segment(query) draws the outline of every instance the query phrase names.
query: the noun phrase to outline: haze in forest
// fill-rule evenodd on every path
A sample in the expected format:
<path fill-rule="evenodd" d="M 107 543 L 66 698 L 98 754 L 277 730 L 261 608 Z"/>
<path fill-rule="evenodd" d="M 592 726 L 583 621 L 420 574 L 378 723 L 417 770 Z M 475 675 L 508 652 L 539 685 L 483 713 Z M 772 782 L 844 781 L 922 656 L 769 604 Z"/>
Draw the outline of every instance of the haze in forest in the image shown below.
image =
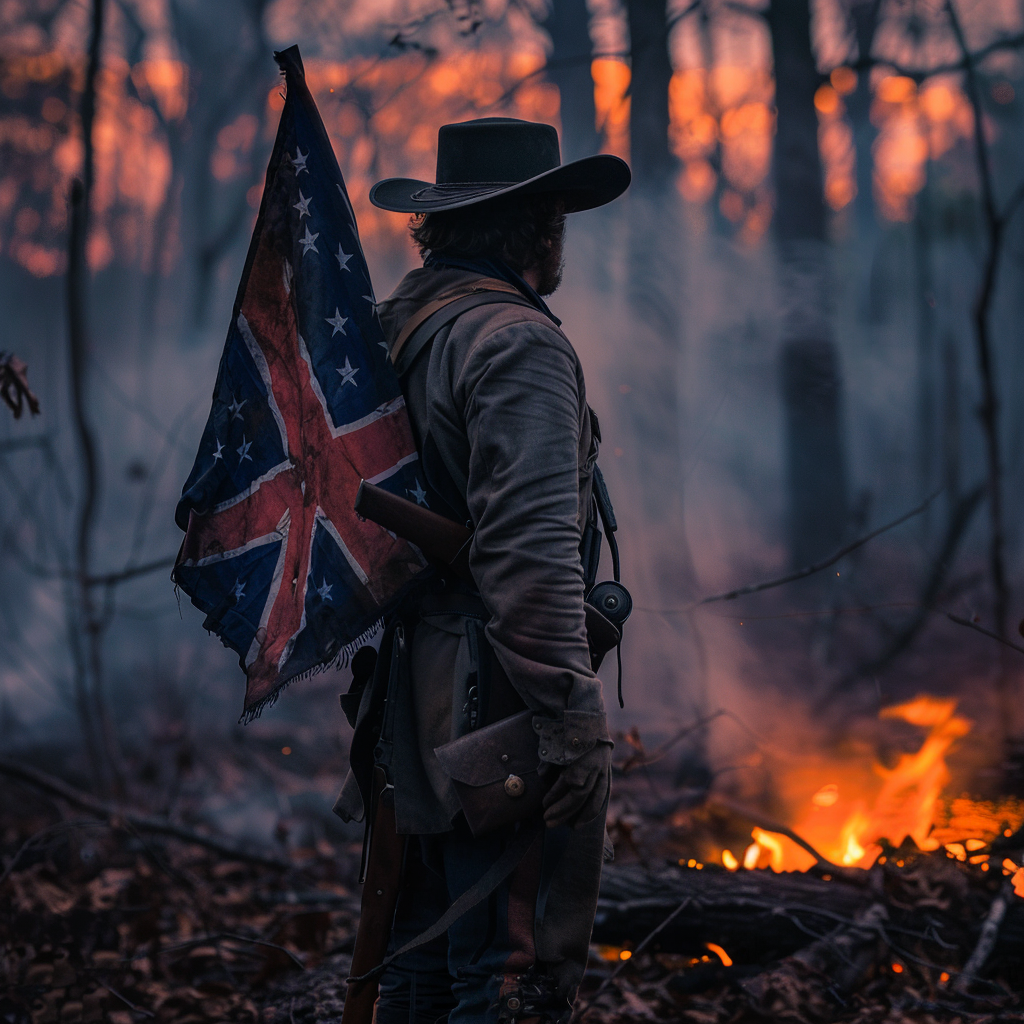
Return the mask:
<path fill-rule="evenodd" d="M 89 353 L 80 378 L 99 454 L 101 488 L 91 559 L 88 609 L 74 583 L 82 469 L 71 407 L 65 298 L 69 192 L 83 153 L 78 108 L 85 65 L 86 5 L 58 0 L 21 0 L 0 6 L 0 343 L 24 359 L 44 410 L 39 418 L 0 416 L 0 729 L 9 745 L 75 733 L 81 702 L 101 683 L 126 735 L 138 741 L 157 707 L 227 732 L 240 710 L 243 677 L 234 657 L 203 632 L 201 614 L 176 596 L 167 575 L 180 538 L 171 515 L 198 444 L 283 98 L 271 51 L 296 43 L 348 185 L 379 299 L 417 262 L 404 218 L 369 206 L 369 184 L 391 174 L 431 179 L 438 125 L 492 113 L 546 121 L 559 128 L 564 161 L 603 150 L 628 158 L 635 178 L 626 199 L 570 219 L 566 280 L 551 302 L 580 354 L 603 435 L 601 462 L 619 516 L 624 579 L 636 602 L 622 651 L 626 708 L 614 722 L 664 730 L 725 707 L 741 721 L 699 734 L 694 756 L 726 757 L 747 729 L 803 744 L 923 690 L 961 695 L 971 715 L 1014 732 L 1020 669 L 939 613 L 952 610 L 1007 636 L 1021 616 L 1024 349 L 1020 346 L 1022 221 L 1012 216 L 1024 176 L 1024 8 L 1015 1 L 772 0 L 772 5 L 644 0 L 416 3 L 148 0 L 110 4 L 98 86 L 94 212 L 87 248 Z M 343 732 L 335 694 L 348 684 L 344 670 L 295 684 L 269 714 Z M 813 564 L 934 496 L 924 511 L 805 581 L 750 597 L 699 606 L 701 599 Z M 984 314 L 991 373 L 983 375 L 976 303 L 989 268 L 992 288 Z M 99 674 L 83 663 L 89 629 L 101 633 Z M 998 444 L 998 517 L 992 516 L 992 439 Z M 602 671 L 612 706 L 614 659 Z"/>

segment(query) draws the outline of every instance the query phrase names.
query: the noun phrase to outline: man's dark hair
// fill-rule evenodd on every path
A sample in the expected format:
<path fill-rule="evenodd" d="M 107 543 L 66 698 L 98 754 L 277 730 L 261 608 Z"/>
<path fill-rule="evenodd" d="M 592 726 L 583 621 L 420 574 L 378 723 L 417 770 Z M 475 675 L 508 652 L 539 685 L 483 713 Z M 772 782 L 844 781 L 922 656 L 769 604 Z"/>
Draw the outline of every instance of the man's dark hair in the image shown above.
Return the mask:
<path fill-rule="evenodd" d="M 415 216 L 411 225 L 412 236 L 423 257 L 429 253 L 459 257 L 501 259 L 519 273 L 542 264 L 562 236 L 565 218 L 563 201 L 553 194 L 496 200 L 457 209 Z"/>

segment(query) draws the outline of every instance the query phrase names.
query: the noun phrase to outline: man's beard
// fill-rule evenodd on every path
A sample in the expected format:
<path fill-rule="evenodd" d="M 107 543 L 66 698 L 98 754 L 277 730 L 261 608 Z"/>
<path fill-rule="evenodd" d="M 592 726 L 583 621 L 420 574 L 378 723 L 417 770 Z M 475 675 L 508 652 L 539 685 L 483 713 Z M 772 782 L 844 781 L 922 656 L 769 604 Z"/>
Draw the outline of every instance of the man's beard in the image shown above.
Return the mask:
<path fill-rule="evenodd" d="M 537 267 L 538 279 L 537 292 L 542 296 L 548 296 L 554 293 L 561 283 L 564 266 L 563 250 L 564 230 L 553 242 L 552 246 Z"/>

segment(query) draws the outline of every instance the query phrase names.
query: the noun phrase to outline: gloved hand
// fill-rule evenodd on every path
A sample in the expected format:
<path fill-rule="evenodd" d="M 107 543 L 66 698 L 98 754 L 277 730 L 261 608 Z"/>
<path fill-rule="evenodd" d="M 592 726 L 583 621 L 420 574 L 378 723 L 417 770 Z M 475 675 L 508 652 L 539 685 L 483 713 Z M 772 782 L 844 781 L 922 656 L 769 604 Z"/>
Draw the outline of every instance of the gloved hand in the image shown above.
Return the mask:
<path fill-rule="evenodd" d="M 540 764 L 539 773 L 543 781 L 552 783 L 543 801 L 545 822 L 549 828 L 568 823 L 574 827 L 578 827 L 594 819 L 600 812 L 609 793 L 612 743 L 600 741 L 591 750 L 565 766 L 544 762 Z"/>

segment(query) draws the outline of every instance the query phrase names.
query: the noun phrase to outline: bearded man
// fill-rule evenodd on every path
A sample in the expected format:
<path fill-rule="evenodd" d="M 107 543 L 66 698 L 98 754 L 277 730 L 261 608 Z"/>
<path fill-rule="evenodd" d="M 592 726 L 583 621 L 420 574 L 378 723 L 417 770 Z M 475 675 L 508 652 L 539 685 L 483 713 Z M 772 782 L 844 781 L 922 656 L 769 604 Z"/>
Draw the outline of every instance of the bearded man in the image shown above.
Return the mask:
<path fill-rule="evenodd" d="M 381 209 L 414 214 L 410 229 L 425 264 L 408 274 L 378 309 L 392 361 L 398 371 L 426 481 L 410 497 L 474 531 L 467 551 L 470 584 L 443 577 L 406 600 L 392 634 L 386 631 L 372 686 L 388 686 L 387 747 L 397 833 L 408 838 L 389 950 L 392 954 L 426 931 L 520 841 L 528 844 L 506 877 L 434 939 L 394 958 L 382 976 L 375 1018 L 378 1024 L 567 1021 L 587 962 L 604 850 L 611 748 L 600 681 L 595 674 L 583 602 L 597 568 L 586 538 L 595 515 L 594 476 L 600 436 L 596 418 L 587 405 L 581 361 L 544 300 L 561 282 L 565 215 L 609 203 L 627 188 L 630 175 L 624 161 L 603 154 L 561 166 L 556 132 L 551 126 L 504 118 L 485 118 L 440 128 L 436 183 L 395 178 L 376 183 L 369 196 Z M 445 746 L 483 726 L 511 721 L 518 713 L 529 723 L 545 793 L 530 819 L 484 828 L 464 805 L 459 788 L 480 767 L 444 757 Z M 345 818 L 361 820 L 370 802 L 358 751 L 385 744 L 361 739 L 372 700 L 357 690 L 352 771 L 335 809 Z M 523 780 L 510 773 L 503 789 L 512 798 L 522 793 Z"/>

